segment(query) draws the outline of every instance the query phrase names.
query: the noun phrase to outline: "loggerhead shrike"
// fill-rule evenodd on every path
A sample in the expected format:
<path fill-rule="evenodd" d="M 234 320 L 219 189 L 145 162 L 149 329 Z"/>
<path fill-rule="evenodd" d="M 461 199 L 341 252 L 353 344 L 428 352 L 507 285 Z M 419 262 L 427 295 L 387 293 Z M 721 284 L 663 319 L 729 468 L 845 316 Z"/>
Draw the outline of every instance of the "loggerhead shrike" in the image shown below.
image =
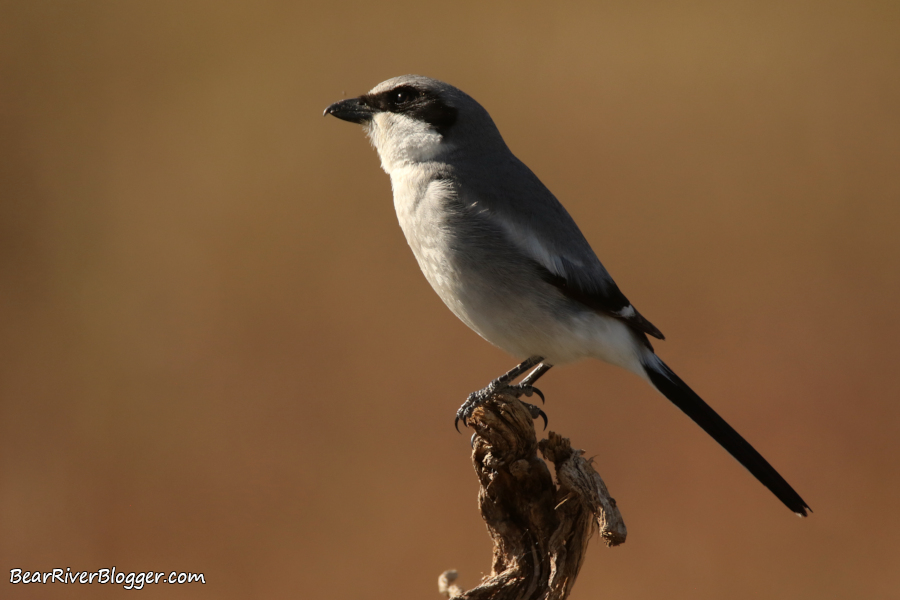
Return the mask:
<path fill-rule="evenodd" d="M 395 208 L 402 229 L 424 275 L 450 310 L 484 339 L 525 361 L 468 398 L 456 415 L 465 423 L 474 407 L 501 389 L 518 396 L 532 394 L 534 382 L 553 366 L 592 357 L 624 368 L 644 378 L 707 432 L 797 515 L 806 516 L 808 506 L 782 476 L 655 354 L 647 336 L 664 339 L 662 333 L 636 310 L 610 276 L 567 211 L 526 165 L 512 154 L 486 110 L 468 95 L 451 85 L 422 76 L 408 75 L 387 80 L 360 97 L 341 100 L 323 111 L 345 121 L 362 124 L 391 180 Z M 534 366 L 519 385 L 511 382 Z"/>

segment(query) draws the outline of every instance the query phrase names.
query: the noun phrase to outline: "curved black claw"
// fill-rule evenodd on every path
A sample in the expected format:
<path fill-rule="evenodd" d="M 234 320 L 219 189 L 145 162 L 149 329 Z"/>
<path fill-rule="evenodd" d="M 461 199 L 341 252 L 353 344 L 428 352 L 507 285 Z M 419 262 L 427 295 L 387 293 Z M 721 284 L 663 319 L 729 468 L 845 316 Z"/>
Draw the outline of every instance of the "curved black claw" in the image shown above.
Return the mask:
<path fill-rule="evenodd" d="M 546 430 L 548 425 L 548 418 L 546 414 L 543 410 L 536 406 L 528 403 L 522 402 L 523 406 L 528 409 L 533 419 L 540 417 L 544 420 L 544 430 Z"/>
<path fill-rule="evenodd" d="M 459 433 L 458 425 L 461 420 L 466 428 L 467 426 L 467 420 L 477 406 L 482 404 L 489 398 L 493 391 L 486 392 L 487 389 L 478 392 L 474 392 L 469 395 L 466 400 L 458 410 L 456 414 L 455 427 Z"/>
<path fill-rule="evenodd" d="M 537 388 L 533 386 L 532 387 L 533 392 L 537 394 L 541 399 L 542 400 L 542 404 L 545 404 L 545 398 L 542 392 Z"/>

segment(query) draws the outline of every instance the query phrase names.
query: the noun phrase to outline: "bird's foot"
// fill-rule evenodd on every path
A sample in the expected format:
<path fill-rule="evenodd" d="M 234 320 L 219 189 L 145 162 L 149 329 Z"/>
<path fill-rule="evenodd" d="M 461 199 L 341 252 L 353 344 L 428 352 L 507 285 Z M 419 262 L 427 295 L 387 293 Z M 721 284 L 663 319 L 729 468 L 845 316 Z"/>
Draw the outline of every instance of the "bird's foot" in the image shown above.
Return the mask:
<path fill-rule="evenodd" d="M 529 411 L 533 420 L 535 420 L 539 417 L 543 419 L 544 425 L 543 429 L 546 430 L 548 425 L 548 419 L 546 413 L 539 407 L 535 405 L 528 403 L 520 401 L 525 408 Z"/>
<path fill-rule="evenodd" d="M 458 425 L 461 420 L 465 427 L 468 426 L 467 421 L 473 412 L 475 408 L 483 404 L 496 393 L 500 391 L 501 386 L 496 386 L 493 382 L 482 389 L 472 393 L 468 396 L 466 401 L 461 405 L 457 412 L 454 426 L 459 432 Z"/>
<path fill-rule="evenodd" d="M 519 399 L 523 395 L 530 398 L 534 393 L 541 398 L 542 404 L 545 404 L 545 398 L 542 392 L 537 388 L 532 385 L 525 383 L 521 383 L 507 386 L 509 393 Z"/>
<path fill-rule="evenodd" d="M 511 385 L 495 380 L 486 387 L 470 394 L 466 400 L 456 413 L 455 427 L 459 432 L 458 425 L 461 420 L 466 428 L 467 421 L 476 408 L 498 393 L 507 393 L 518 399 L 522 396 L 530 397 L 536 393 L 544 403 L 545 399 L 543 393 L 532 385 L 523 383 Z M 547 415 L 538 407 L 529 403 L 521 402 L 531 414 L 533 419 L 540 417 L 544 420 L 544 430 L 548 423 Z"/>

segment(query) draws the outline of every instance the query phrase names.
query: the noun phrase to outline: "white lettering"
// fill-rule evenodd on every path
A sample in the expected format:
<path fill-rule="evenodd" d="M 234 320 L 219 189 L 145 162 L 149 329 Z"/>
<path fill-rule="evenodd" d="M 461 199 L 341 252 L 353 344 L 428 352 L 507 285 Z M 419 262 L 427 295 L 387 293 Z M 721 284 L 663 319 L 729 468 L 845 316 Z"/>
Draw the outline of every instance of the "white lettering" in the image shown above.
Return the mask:
<path fill-rule="evenodd" d="M 44 583 L 82 584 L 105 583 L 123 584 L 124 588 L 129 590 L 134 589 L 141 590 L 146 585 L 163 582 L 171 584 L 181 584 L 198 582 L 202 584 L 206 583 L 204 573 L 170 571 L 167 576 L 166 572 L 151 570 L 144 572 L 118 572 L 116 566 L 110 568 L 102 568 L 95 571 L 73 571 L 71 567 L 61 568 L 55 568 L 45 572 L 39 570 L 31 571 L 25 571 L 20 568 L 10 568 L 9 582 L 13 584 Z"/>
<path fill-rule="evenodd" d="M 190 582 L 199 581 L 203 584 L 205 584 L 205 578 L 203 573 L 197 574 L 189 573 L 191 574 L 188 574 L 187 582 L 190 583 Z"/>
<path fill-rule="evenodd" d="M 136 585 L 134 589 L 138 589 L 139 590 L 143 588 L 145 582 L 145 578 L 146 574 L 142 572 L 138 573 L 135 579 L 135 583 Z"/>

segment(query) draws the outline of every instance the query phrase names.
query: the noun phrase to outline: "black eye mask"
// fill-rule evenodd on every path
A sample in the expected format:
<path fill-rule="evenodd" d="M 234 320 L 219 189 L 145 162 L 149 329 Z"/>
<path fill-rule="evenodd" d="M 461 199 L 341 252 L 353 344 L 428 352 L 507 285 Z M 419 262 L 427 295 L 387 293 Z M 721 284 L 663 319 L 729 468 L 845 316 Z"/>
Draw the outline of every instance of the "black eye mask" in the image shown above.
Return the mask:
<path fill-rule="evenodd" d="M 457 120 L 457 109 L 444 103 L 438 96 L 429 91 L 423 90 L 408 85 L 404 85 L 387 91 L 376 94 L 368 94 L 360 97 L 359 102 L 380 112 L 388 112 L 406 115 L 429 124 L 444 135 Z"/>

